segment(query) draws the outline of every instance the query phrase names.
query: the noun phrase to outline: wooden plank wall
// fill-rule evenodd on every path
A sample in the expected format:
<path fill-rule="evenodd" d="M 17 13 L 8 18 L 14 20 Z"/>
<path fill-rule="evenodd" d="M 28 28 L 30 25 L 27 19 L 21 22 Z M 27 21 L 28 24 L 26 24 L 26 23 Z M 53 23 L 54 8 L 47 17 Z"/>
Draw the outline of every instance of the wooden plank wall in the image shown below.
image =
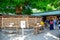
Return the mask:
<path fill-rule="evenodd" d="M 37 17 L 39 18 L 35 17 L 25 16 L 3 16 L 3 23 L 2 27 L 8 27 L 9 25 L 9 23 L 14 23 L 14 26 L 12 27 L 19 27 L 20 29 L 20 21 L 25 20 L 26 22 L 26 28 L 30 28 L 36 24 L 36 21 L 39 22 L 41 17 Z"/>

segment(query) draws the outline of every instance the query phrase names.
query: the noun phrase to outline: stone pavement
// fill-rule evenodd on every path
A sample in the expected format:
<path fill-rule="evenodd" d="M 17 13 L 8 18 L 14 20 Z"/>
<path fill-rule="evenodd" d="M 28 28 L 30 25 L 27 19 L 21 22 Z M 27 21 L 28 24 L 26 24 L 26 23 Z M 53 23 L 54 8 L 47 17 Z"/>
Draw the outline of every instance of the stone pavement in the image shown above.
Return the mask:
<path fill-rule="evenodd" d="M 56 30 L 53 30 L 49 31 L 51 30 L 47 30 L 39 34 L 35 35 L 31 35 L 25 38 L 25 40 L 59 40 L 60 31 Z"/>
<path fill-rule="evenodd" d="M 33 34 L 33 29 L 25 29 L 24 32 L 25 33 L 23 37 L 21 34 L 22 34 L 20 29 L 18 33 L 14 33 L 10 34 L 6 32 L 6 34 L 3 30 L 3 33 L 1 30 L 0 35 L 0 40 L 59 40 L 60 36 L 59 38 L 60 34 L 60 33 L 59 29 L 52 30 L 46 29 L 41 33 L 40 33 L 36 35 Z"/>

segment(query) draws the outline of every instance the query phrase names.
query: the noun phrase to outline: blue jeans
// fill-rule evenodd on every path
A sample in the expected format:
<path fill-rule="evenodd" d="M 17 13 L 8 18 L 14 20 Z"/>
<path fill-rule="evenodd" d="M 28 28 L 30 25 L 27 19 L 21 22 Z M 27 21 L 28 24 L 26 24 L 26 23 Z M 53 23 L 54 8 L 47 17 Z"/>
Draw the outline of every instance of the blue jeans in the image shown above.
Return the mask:
<path fill-rule="evenodd" d="M 60 30 L 60 25 L 59 28 Z"/>
<path fill-rule="evenodd" d="M 50 30 L 54 30 L 53 24 L 50 24 Z"/>

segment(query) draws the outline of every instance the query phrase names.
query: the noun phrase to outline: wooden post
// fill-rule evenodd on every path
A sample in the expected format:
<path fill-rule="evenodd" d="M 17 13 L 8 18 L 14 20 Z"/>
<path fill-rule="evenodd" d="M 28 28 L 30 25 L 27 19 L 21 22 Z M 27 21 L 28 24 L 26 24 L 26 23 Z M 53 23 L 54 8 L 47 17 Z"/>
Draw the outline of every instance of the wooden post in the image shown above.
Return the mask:
<path fill-rule="evenodd" d="M 35 25 L 37 22 L 37 17 L 35 17 Z"/>
<path fill-rule="evenodd" d="M 0 29 L 2 26 L 2 16 L 0 16 Z"/>
<path fill-rule="evenodd" d="M 3 15 L 2 17 L 2 29 L 3 27 Z"/>
<path fill-rule="evenodd" d="M 28 15 L 26 21 L 27 19 L 27 28 L 29 28 L 29 18 Z"/>

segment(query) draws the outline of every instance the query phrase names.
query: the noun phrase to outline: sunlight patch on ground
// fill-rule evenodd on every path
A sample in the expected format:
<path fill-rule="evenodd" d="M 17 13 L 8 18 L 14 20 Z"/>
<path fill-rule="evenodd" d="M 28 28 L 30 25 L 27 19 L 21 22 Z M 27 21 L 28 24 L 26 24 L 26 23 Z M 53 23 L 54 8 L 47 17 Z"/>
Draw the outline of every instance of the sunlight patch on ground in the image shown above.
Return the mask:
<path fill-rule="evenodd" d="M 59 40 L 59 38 L 52 34 L 48 32 L 46 35 L 45 33 L 45 37 L 52 37 L 53 38 Z M 47 39 L 49 38 L 45 38 Z"/>
<path fill-rule="evenodd" d="M 16 37 L 13 39 L 11 40 L 24 40 L 26 36 L 22 36 L 20 37 Z"/>
<path fill-rule="evenodd" d="M 29 35 L 19 35 L 21 36 L 11 38 L 10 40 L 26 40 L 24 39 L 32 34 L 27 34 Z"/>

